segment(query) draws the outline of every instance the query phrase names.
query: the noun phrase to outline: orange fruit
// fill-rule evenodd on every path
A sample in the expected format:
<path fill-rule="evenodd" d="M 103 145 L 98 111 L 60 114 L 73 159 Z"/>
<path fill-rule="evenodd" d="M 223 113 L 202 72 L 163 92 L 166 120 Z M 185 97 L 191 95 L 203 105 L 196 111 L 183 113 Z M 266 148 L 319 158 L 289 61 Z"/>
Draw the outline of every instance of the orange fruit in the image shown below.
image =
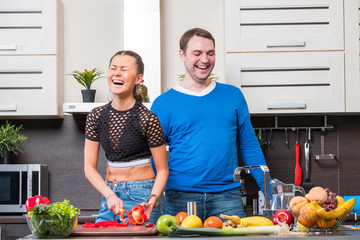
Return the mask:
<path fill-rule="evenodd" d="M 175 217 L 176 220 L 178 225 L 179 225 L 179 227 L 182 222 L 188 215 L 186 212 L 179 212 Z"/>
<path fill-rule="evenodd" d="M 223 225 L 223 223 L 221 219 L 215 216 L 212 216 L 208 218 L 204 221 L 204 228 L 215 228 L 222 229 Z"/>

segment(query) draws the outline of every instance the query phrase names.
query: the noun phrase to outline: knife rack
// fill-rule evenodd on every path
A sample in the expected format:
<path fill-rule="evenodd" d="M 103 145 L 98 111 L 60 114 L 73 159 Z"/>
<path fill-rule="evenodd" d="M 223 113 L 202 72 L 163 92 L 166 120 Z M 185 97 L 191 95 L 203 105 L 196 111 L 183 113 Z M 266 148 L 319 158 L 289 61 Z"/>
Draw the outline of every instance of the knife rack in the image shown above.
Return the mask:
<path fill-rule="evenodd" d="M 288 141 L 288 135 L 287 137 L 288 130 L 295 132 L 296 130 L 296 138 L 298 142 L 298 138 L 299 132 L 301 130 L 305 130 L 306 132 L 306 141 L 310 141 L 311 139 L 311 131 L 314 130 L 320 130 L 321 132 L 320 144 L 321 146 L 321 153 L 319 154 L 315 154 L 314 157 L 315 160 L 336 160 L 336 155 L 334 154 L 329 154 L 325 153 L 325 139 L 326 131 L 334 130 L 336 128 L 332 125 L 328 125 L 327 122 L 327 117 L 325 114 L 323 117 L 323 126 L 308 126 L 304 127 L 292 126 L 279 126 L 278 123 L 278 116 L 274 116 L 274 126 L 270 127 L 258 127 L 254 128 L 255 131 L 260 133 L 260 135 L 262 135 L 262 131 L 264 131 L 265 137 L 265 144 L 269 147 L 271 148 L 272 131 L 278 131 L 276 130 L 284 131 L 285 133 L 285 143 L 288 147 L 289 142 Z M 267 136 L 266 131 L 269 131 L 269 137 Z"/>

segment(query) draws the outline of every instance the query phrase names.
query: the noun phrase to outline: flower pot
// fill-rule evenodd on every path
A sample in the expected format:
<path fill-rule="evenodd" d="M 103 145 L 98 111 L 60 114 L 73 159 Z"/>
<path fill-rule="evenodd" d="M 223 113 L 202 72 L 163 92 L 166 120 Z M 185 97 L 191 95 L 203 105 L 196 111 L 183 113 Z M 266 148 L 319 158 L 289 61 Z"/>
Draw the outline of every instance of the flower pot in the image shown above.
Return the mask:
<path fill-rule="evenodd" d="M 96 90 L 88 89 L 83 89 L 85 90 L 81 90 L 82 94 L 83 102 L 94 102 L 95 100 L 95 96 Z"/>
<path fill-rule="evenodd" d="M 1 163 L 4 164 L 12 164 L 13 162 L 13 154 L 12 152 L 7 150 L 3 150 L 3 154 Z"/>

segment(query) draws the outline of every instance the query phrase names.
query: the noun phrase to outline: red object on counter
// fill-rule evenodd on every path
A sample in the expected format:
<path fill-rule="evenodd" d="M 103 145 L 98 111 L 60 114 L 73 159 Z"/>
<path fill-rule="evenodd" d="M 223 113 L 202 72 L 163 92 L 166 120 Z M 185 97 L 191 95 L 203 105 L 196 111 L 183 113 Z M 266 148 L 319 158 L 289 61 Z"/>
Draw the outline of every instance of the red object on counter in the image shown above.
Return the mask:
<path fill-rule="evenodd" d="M 299 142 L 296 142 L 295 149 L 296 158 L 295 173 L 295 186 L 300 186 L 302 181 L 302 170 L 300 166 L 299 159 L 300 147 L 298 143 Z"/>
<path fill-rule="evenodd" d="M 278 210 L 272 217 L 272 221 L 275 225 L 283 223 L 288 224 L 290 226 L 292 224 L 294 224 L 294 218 L 292 214 L 288 211 L 284 209 L 280 209 L 282 210 Z"/>
<path fill-rule="evenodd" d="M 27 212 L 32 211 L 35 206 L 42 204 L 50 205 L 50 202 L 48 198 L 47 197 L 43 197 L 39 195 L 36 195 L 27 199 L 25 204 L 26 210 Z"/>
<path fill-rule="evenodd" d="M 98 223 L 84 222 L 86 223 L 81 226 L 83 227 L 114 227 L 124 227 L 129 225 L 129 222 L 123 223 L 118 223 L 120 222 L 113 220 L 115 221 L 106 221 L 96 222 Z"/>
<path fill-rule="evenodd" d="M 128 213 L 128 215 L 130 222 L 134 225 L 141 225 L 145 223 L 147 217 L 145 213 L 145 209 L 141 206 L 139 205 L 137 205 L 131 209 Z"/>

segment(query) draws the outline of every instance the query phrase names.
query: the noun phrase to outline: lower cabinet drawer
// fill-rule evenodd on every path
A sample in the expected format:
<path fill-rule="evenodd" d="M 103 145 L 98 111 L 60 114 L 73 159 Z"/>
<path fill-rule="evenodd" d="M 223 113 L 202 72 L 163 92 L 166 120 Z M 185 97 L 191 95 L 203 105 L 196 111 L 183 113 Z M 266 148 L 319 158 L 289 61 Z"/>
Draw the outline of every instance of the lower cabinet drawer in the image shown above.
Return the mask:
<path fill-rule="evenodd" d="M 281 52 L 265 53 L 228 53 L 226 56 L 226 82 L 239 87 L 242 91 L 247 101 L 251 113 L 318 113 L 345 112 L 344 77 L 344 56 L 343 52 L 289 52 L 285 53 Z"/>
<path fill-rule="evenodd" d="M 0 116 L 54 116 L 59 115 L 58 98 L 58 79 L 57 56 L 53 55 L 47 56 L 0 56 Z"/>

